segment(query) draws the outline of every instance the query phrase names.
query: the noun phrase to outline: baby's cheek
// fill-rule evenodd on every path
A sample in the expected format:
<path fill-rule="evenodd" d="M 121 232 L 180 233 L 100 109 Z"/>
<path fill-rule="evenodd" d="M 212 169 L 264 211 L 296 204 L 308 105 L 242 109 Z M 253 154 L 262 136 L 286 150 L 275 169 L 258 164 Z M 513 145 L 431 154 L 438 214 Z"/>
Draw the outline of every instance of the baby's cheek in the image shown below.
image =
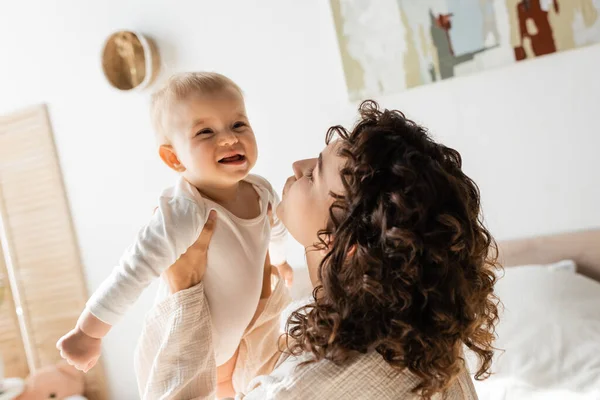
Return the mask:
<path fill-rule="evenodd" d="M 215 152 L 205 148 L 199 148 L 197 152 L 195 153 L 193 158 L 195 161 L 195 163 L 201 171 L 198 172 L 206 171 L 210 171 L 215 168 L 215 164 L 217 163 Z"/>
<path fill-rule="evenodd" d="M 246 156 L 251 162 L 255 163 L 257 159 L 258 155 L 258 150 L 256 142 L 253 137 L 247 137 L 242 140 L 242 143 L 245 149 L 246 155 Z"/>

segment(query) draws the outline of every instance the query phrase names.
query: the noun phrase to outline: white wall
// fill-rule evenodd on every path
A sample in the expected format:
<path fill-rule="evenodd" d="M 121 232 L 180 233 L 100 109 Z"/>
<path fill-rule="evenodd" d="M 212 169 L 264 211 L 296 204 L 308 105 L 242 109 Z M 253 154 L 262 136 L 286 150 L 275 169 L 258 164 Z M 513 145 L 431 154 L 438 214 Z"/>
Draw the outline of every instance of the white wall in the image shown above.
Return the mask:
<path fill-rule="evenodd" d="M 155 38 L 161 50 L 166 74 L 175 70 L 216 70 L 231 76 L 247 92 L 247 106 L 259 141 L 260 157 L 256 172 L 265 175 L 280 189 L 294 159 L 313 156 L 322 148 L 327 126 L 354 120 L 356 105 L 348 102 L 329 4 L 324 0 L 292 0 L 232 1 L 184 0 L 177 1 L 111 0 L 88 2 L 72 0 L 24 0 L 0 3 L 0 114 L 36 103 L 49 103 L 58 149 L 90 289 L 94 289 L 108 273 L 141 224 L 151 215 L 157 193 L 173 179 L 156 157 L 147 114 L 147 92 L 127 95 L 111 89 L 103 78 L 99 58 L 103 41 L 112 31 L 124 28 L 140 30 Z M 398 108 L 429 127 L 438 139 L 458 149 L 464 157 L 465 169 L 481 186 L 487 222 L 498 238 L 600 226 L 600 162 L 596 158 L 600 145 L 600 46 L 594 46 L 471 76 L 430 85 L 379 100 L 388 108 Z M 143 316 L 152 303 L 152 293 L 146 293 L 126 320 L 106 338 L 105 358 L 114 399 L 131 399 L 137 397 L 131 359 Z M 296 264 L 303 263 L 301 248 L 292 245 L 291 260 Z"/>

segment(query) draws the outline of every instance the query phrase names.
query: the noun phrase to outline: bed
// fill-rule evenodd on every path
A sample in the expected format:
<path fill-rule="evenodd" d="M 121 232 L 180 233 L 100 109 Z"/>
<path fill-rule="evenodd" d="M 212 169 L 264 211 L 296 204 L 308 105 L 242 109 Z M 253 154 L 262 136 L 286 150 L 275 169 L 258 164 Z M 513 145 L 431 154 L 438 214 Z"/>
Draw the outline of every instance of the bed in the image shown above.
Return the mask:
<path fill-rule="evenodd" d="M 594 230 L 512 240 L 499 243 L 499 258 L 505 269 L 500 271 L 496 291 L 503 304 L 500 322 L 497 327 L 497 350 L 493 366 L 493 375 L 487 380 L 475 383 L 479 398 L 483 400 L 544 399 L 600 400 L 600 229 Z M 295 281 L 291 291 L 294 301 L 290 309 L 297 307 L 304 302 L 311 289 L 305 267 L 296 270 Z"/>
<path fill-rule="evenodd" d="M 498 326 L 496 346 L 501 350 L 496 353 L 493 368 L 493 374 L 488 380 L 475 383 L 481 400 L 526 399 L 596 399 L 600 399 L 600 229 L 513 240 L 499 243 L 500 259 L 505 268 L 495 290 L 504 306 Z"/>

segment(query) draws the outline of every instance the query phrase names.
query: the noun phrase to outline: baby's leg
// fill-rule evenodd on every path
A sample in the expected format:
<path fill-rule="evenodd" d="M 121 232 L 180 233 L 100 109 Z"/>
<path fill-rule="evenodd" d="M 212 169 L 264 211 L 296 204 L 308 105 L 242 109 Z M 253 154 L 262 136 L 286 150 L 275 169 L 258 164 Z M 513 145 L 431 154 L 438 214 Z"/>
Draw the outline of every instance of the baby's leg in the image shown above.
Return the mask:
<path fill-rule="evenodd" d="M 233 373 L 237 362 L 239 351 L 239 346 L 232 358 L 224 364 L 217 367 L 217 398 L 235 397 L 235 391 L 233 387 L 232 380 Z M 262 312 L 267 299 L 271 296 L 272 286 L 272 273 L 276 274 L 277 270 L 271 266 L 269 254 L 267 253 L 264 265 L 263 276 L 263 284 L 259 304 L 255 313 L 249 326 L 251 326 Z"/>
<path fill-rule="evenodd" d="M 216 392 L 217 398 L 235 397 L 235 392 L 232 383 L 232 377 L 235 366 L 237 361 L 239 348 L 238 349 L 233 356 L 226 363 L 222 365 L 217 367 L 217 385 Z"/>

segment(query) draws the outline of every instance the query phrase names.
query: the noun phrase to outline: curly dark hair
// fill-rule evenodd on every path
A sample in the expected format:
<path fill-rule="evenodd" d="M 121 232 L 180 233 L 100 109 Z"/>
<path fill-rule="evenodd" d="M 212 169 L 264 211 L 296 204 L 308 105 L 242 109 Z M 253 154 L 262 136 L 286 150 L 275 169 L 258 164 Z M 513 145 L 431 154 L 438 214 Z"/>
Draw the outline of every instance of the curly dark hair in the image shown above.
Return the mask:
<path fill-rule="evenodd" d="M 294 355 L 307 351 L 315 354 L 312 362 L 327 359 L 340 364 L 359 353 L 376 350 L 388 364 L 399 370 L 406 368 L 421 379 L 413 392 L 427 398 L 448 388 L 464 366 L 463 344 L 473 351 L 481 361 L 475 379 L 485 379 L 489 374 L 493 353 L 499 302 L 493 291 L 498 267 L 496 242 L 482 223 L 479 188 L 461 169 L 461 156 L 457 151 L 432 141 L 426 129 L 408 119 L 399 111 L 381 110 L 375 101 L 365 101 L 359 106 L 360 120 L 351 133 L 339 125 L 329 128 L 326 143 L 335 135 L 339 136 L 339 155 L 346 159 L 340 177 L 346 192 L 342 194 L 330 193 L 334 198 L 328 228 L 319 232 L 320 241 L 314 248 L 328 250 L 318 269 L 320 284 L 314 289 L 312 303 L 293 312 L 287 322 L 289 337 L 288 348 Z"/>

